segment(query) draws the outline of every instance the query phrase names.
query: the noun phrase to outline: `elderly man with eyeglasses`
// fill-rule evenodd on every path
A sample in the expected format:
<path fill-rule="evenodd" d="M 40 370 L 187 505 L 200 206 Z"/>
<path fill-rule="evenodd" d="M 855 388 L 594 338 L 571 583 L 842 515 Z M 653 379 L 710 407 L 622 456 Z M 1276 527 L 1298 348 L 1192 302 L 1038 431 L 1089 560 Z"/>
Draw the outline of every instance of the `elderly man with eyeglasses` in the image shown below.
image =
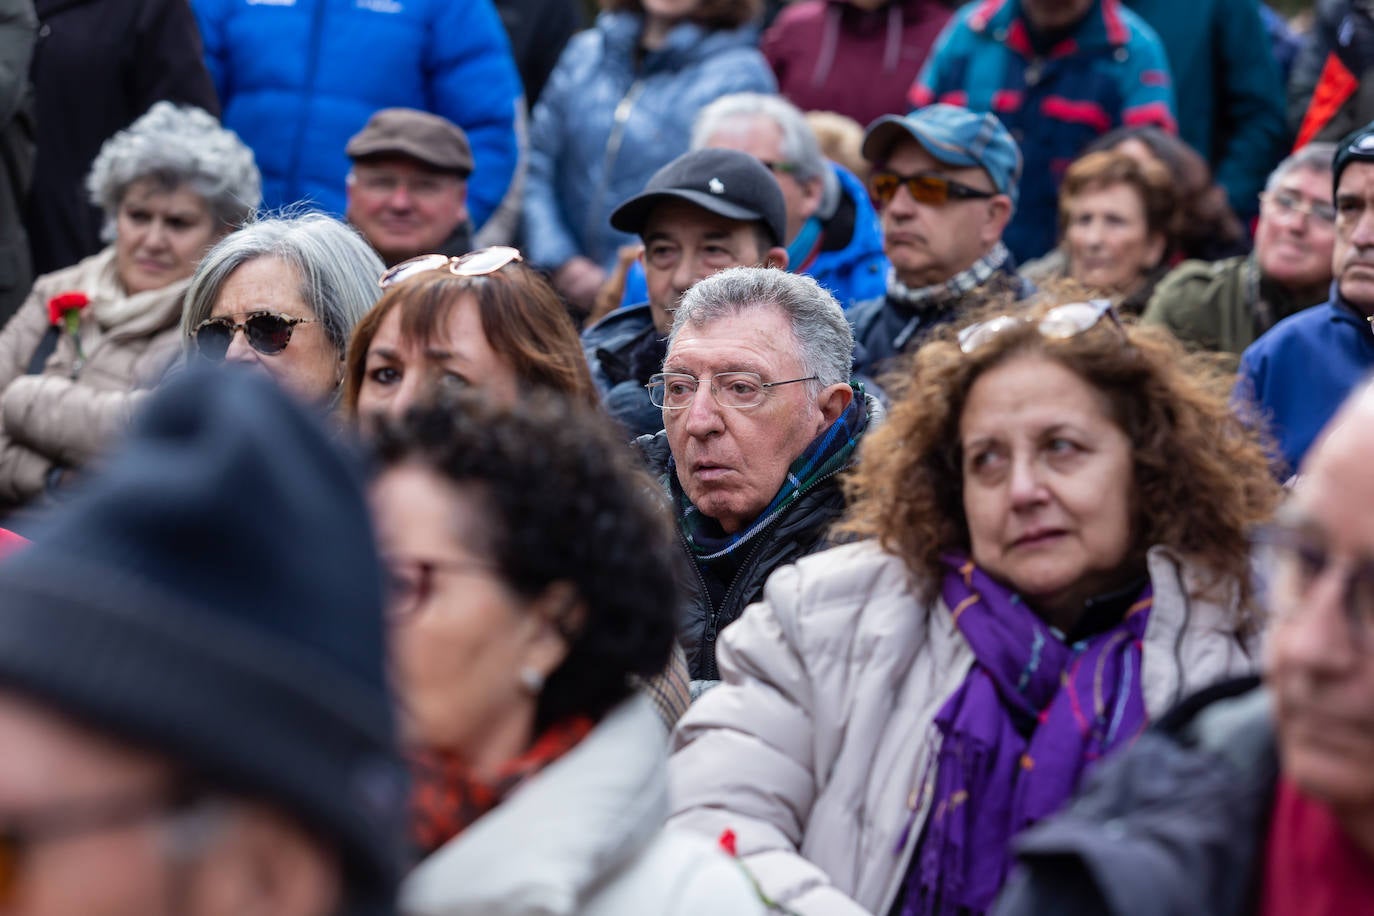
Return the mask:
<path fill-rule="evenodd" d="M 720 632 L 761 596 L 765 580 L 773 570 L 826 546 L 825 534 L 844 506 L 837 475 L 849 466 L 877 406 L 849 381 L 853 338 L 839 303 L 811 278 L 777 269 L 731 268 L 695 284 L 675 311 L 663 370 L 648 383 L 652 402 L 662 410 L 664 431 L 636 441 L 671 498 L 692 573 L 685 578 L 689 595 L 679 631 L 694 684 L 718 680 L 715 652 Z"/>
<path fill-rule="evenodd" d="M 1277 322 L 1301 310 L 1319 304 L 1327 298 L 1332 278 L 1331 260 L 1335 236 L 1336 211 L 1332 203 L 1331 170 L 1335 144 L 1313 142 L 1284 159 L 1270 175 L 1263 193 L 1253 253 L 1216 262 L 1186 260 L 1159 282 L 1142 317 L 1142 323 L 1166 326 L 1182 341 L 1212 350 L 1238 355 Z"/>
<path fill-rule="evenodd" d="M 958 318 L 965 297 L 978 288 L 1023 297 L 1030 292 L 1030 284 L 1016 275 L 1014 258 L 1001 239 L 1016 206 L 1022 163 L 1019 147 L 996 116 L 938 103 L 903 116 L 889 115 L 869 126 L 861 152 L 874 167 L 868 187 L 881 219 L 885 251 L 891 263 L 884 296 L 853 305 L 849 314 L 857 337 L 856 371 L 867 376 L 887 370 L 895 356 L 919 345 L 932 329 Z"/>
<path fill-rule="evenodd" d="M 1334 238 L 1332 258 L 1333 286 L 1326 302 L 1283 319 L 1244 351 L 1241 358 L 1238 394 L 1259 409 L 1256 421 L 1266 424 L 1288 469 L 1297 469 L 1313 440 L 1356 384 L 1374 368 L 1374 228 L 1374 126 L 1373 122 L 1339 141 L 1333 162 Z"/>
<path fill-rule="evenodd" d="M 1374 450 L 1374 388 L 1366 383 L 1342 408 L 1306 459 L 1303 476 L 1275 524 L 1255 537 L 1267 575 L 1270 608 L 1263 686 L 1255 678 L 1221 683 L 1186 701 L 1138 739 L 1128 753 L 1101 767 L 1083 794 L 1062 815 L 1024 833 L 1018 844 L 1021 870 L 1013 875 L 994 911 L 999 916 L 1028 916 L 1045 913 L 1154 914 L 1299 914 L 1317 916 L 1369 912 L 1374 895 L 1374 518 L 1374 477 L 1368 473 L 1368 457 Z"/>

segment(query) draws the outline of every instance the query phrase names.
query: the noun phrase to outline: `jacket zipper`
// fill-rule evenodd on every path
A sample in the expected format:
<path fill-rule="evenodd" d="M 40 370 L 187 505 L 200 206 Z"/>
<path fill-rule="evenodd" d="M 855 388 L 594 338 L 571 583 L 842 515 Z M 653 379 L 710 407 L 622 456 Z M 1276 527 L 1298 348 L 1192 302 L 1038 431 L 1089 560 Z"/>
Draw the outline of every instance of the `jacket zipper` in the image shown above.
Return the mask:
<path fill-rule="evenodd" d="M 765 542 L 764 536 L 780 525 L 784 513 L 781 513 L 760 532 L 756 543 L 739 568 L 722 598 L 719 608 L 710 599 L 710 593 L 694 557 L 691 563 L 711 607 L 701 645 L 710 649 L 705 670 L 708 675 L 704 680 L 719 680 L 719 674 L 715 657 L 715 642 L 718 636 L 720 610 L 728 606 L 735 589 Z M 798 492 L 798 499 L 842 471 L 844 466 L 831 471 Z M 690 553 L 690 547 L 679 531 L 679 536 Z"/>
<path fill-rule="evenodd" d="M 331 0 L 317 0 L 312 12 L 310 48 L 307 59 L 306 78 L 304 88 L 307 99 L 313 95 L 318 72 L 320 49 L 323 38 L 326 6 Z M 288 170 L 285 193 L 299 196 L 303 194 L 303 189 L 298 186 L 301 178 L 302 156 L 308 119 L 309 104 L 302 110 L 302 117 L 296 128 Z"/>
<path fill-rule="evenodd" d="M 603 201 L 607 195 L 612 165 L 618 157 L 619 150 L 622 144 L 626 124 L 633 108 L 644 88 L 645 79 L 637 77 L 632 83 L 614 110 L 612 129 L 608 138 L 603 157 L 603 169 L 594 201 Z M 601 205 L 589 207 L 587 221 L 584 231 L 584 238 L 589 242 L 597 237 L 602 225 L 605 221 Z M 600 261 L 606 252 L 590 252 L 586 253 L 593 256 L 591 260 Z"/>

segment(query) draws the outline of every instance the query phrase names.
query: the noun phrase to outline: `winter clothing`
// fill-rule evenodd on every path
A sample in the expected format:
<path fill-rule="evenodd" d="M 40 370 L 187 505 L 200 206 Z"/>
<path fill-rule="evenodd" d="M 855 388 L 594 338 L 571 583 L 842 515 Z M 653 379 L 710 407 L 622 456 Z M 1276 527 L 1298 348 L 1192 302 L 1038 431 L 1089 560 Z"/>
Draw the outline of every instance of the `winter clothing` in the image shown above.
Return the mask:
<path fill-rule="evenodd" d="M 604 409 L 632 438 L 643 435 L 652 435 L 663 428 L 661 409 L 652 404 L 645 386 L 650 376 L 661 371 L 667 348 L 666 338 L 658 333 L 653 322 L 650 305 L 647 302 L 612 312 L 582 332 L 581 339 L 593 380 L 602 396 Z"/>
<path fill-rule="evenodd" d="M 1003 238 L 1018 261 L 1045 254 L 1056 242 L 1059 183 L 1068 166 L 1091 140 L 1121 125 L 1152 124 L 1176 133 L 1174 93 L 1163 48 L 1152 29 L 1116 0 L 1097 0 L 1072 32 L 1040 50 L 1017 0 L 982 0 L 959 9 L 942 34 L 909 96 L 915 109 L 938 101 L 995 113 L 1009 129 L 1025 155 L 1020 204 Z"/>
<path fill-rule="evenodd" d="M 839 189 L 835 209 L 824 217 L 817 211 L 788 247 L 789 269 L 793 272 L 810 276 L 837 299 L 845 310 L 857 302 L 883 294 L 889 265 L 883 248 L 881 223 L 862 182 L 848 170 L 833 162 L 830 166 L 835 174 Z M 640 301 L 648 294 L 642 262 L 635 260 L 626 276 L 626 304 Z"/>
<path fill-rule="evenodd" d="M 863 184 L 858 178 L 838 164 L 829 163 L 839 183 L 840 193 L 836 209 L 824 219 L 814 216 L 815 230 L 812 246 L 799 246 L 809 230 L 806 226 L 789 248 L 789 270 L 810 276 L 834 296 L 845 310 L 857 302 L 881 295 L 885 287 L 889 263 L 883 248 L 881 224 Z M 793 258 L 793 246 L 808 247 L 807 251 L 797 251 Z"/>
<path fill-rule="evenodd" d="M 1333 198 L 1338 194 L 1343 172 L 1349 164 L 1356 162 L 1369 164 L 1374 162 L 1374 126 L 1363 125 L 1339 140 L 1332 164 L 1332 184 Z"/>
<path fill-rule="evenodd" d="M 776 77 L 780 93 L 804 111 L 833 111 L 851 118 L 863 127 L 882 115 L 906 111 L 906 96 L 939 33 L 950 17 L 950 9 L 936 0 L 893 0 L 874 10 L 861 9 L 847 0 L 801 0 L 787 5 L 763 36 L 760 47 Z"/>
<path fill-rule="evenodd" d="M 406 774 L 397 757 L 384 658 L 382 579 L 358 465 L 340 455 L 321 422 L 294 405 L 271 381 L 255 374 L 207 371 L 182 374 L 151 399 L 126 445 L 33 535 L 33 543 L 0 564 L 0 676 L 8 689 L 37 699 L 100 731 L 160 755 L 207 787 L 263 800 L 294 818 L 339 853 L 346 903 L 388 904 L 400 876 Z M 226 562 L 246 572 L 226 576 Z"/>
<path fill-rule="evenodd" d="M 581 743 L 524 784 L 504 802 L 421 863 L 403 883 L 399 910 L 409 916 L 449 914 L 622 916 L 649 913 L 677 916 L 707 913 L 735 916 L 763 914 L 763 908 L 743 873 L 707 840 L 661 829 L 668 805 L 663 728 L 646 698 L 634 697 L 610 712 Z"/>
<path fill-rule="evenodd" d="M 670 823 L 714 837 L 727 827 L 736 833 L 740 856 L 769 896 L 801 914 L 888 914 L 899 895 L 914 849 L 925 830 L 933 793 L 922 791 L 940 742 L 932 739 L 933 719 L 969 676 L 975 656 L 942 597 L 924 603 L 917 596 L 905 562 L 864 541 L 816 554 L 775 572 L 757 603 L 726 633 L 718 653 L 724 682 L 693 705 L 678 726 L 669 770 L 675 811 Z M 1193 596 L 1204 577 L 1167 548 L 1154 547 L 1147 556 L 1154 596 L 1143 638 L 1142 698 L 1146 717 L 1158 717 L 1183 694 L 1221 677 L 1251 671 L 1257 647 L 1239 632 L 1235 609 Z"/>
<path fill-rule="evenodd" d="M 1296 132 L 1298 147 L 1312 140 L 1334 141 L 1374 119 L 1374 48 L 1374 21 L 1365 7 L 1350 0 L 1318 0 L 1315 9 L 1315 22 L 1294 63 L 1288 89 L 1288 124 Z"/>
<path fill-rule="evenodd" d="M 129 297 L 116 277 L 114 246 L 65 270 L 38 278 L 26 302 L 0 335 L 0 507 L 16 507 L 43 493 L 52 470 L 86 466 L 126 425 L 144 390 L 155 386 L 181 350 L 178 330 L 183 296 L 189 279 Z M 48 300 L 67 291 L 85 292 L 91 303 L 80 314 L 81 357 L 67 332 L 61 333 L 41 372 L 29 374 L 31 360 L 50 326 Z"/>
<path fill-rule="evenodd" d="M 448 749 L 427 749 L 413 753 L 410 760 L 414 785 L 411 797 L 411 834 L 414 845 L 427 857 L 493 810 L 523 784 L 568 752 L 589 734 L 596 722 L 585 716 L 574 716 L 549 726 L 518 756 L 502 764 L 492 778 L 480 778 L 461 756 Z"/>
<path fill-rule="evenodd" d="M 205 44 L 206 59 L 223 103 L 225 126 L 237 132 L 255 153 L 263 175 L 264 207 L 274 208 L 302 200 L 337 216 L 345 211 L 346 143 L 379 108 L 406 107 L 431 111 L 464 128 L 477 166 L 468 184 L 468 207 L 474 226 L 481 227 L 498 207 L 515 173 L 518 158 L 517 117 L 522 91 L 506 34 L 490 0 L 419 0 L 346 3 L 335 0 L 295 0 L 287 4 L 232 0 L 193 0 Z"/>
<path fill-rule="evenodd" d="M 607 215 L 623 201 L 642 190 L 653 173 L 689 149 L 691 123 L 702 107 L 720 96 L 743 91 L 774 92 L 774 78 L 754 45 L 754 29 L 708 31 L 690 22 L 672 28 L 663 46 L 640 56 L 641 16 L 630 13 L 601 13 L 594 27 L 571 39 L 533 112 L 529 171 L 525 202 L 524 249 L 533 263 L 555 269 L 580 254 L 612 270 L 620 246 L 635 239 L 610 227 Z"/>
<path fill-rule="evenodd" d="M 1301 311 L 1278 323 L 1242 353 L 1237 392 L 1258 407 L 1290 471 L 1296 471 L 1308 448 L 1351 390 L 1374 366 L 1374 334 L 1364 316 L 1341 298 L 1333 287 L 1332 297 L 1326 303 Z"/>
<path fill-rule="evenodd" d="M 619 204 L 610 214 L 609 221 L 613 228 L 632 235 L 642 235 L 657 206 L 666 201 L 684 201 L 713 214 L 740 222 L 759 222 L 769 231 L 777 245 L 785 244 L 787 215 L 785 199 L 772 173 L 754 156 L 735 149 L 703 148 L 689 151 L 675 158 L 653 174 L 640 192 Z"/>
<path fill-rule="evenodd" d="M 1181 341 L 1201 348 L 1239 355 L 1278 321 L 1323 301 L 1328 293 L 1324 287 L 1319 293 L 1296 294 L 1263 275 L 1253 255 L 1218 262 L 1184 261 L 1158 283 L 1141 319 L 1141 324 L 1166 326 Z"/>
<path fill-rule="evenodd" d="M 583 5 L 577 0 L 494 0 L 507 33 L 529 106 L 535 105 L 564 48 L 571 37 L 584 27 Z"/>
<path fill-rule="evenodd" d="M 1308 34 L 1295 32 L 1285 17 L 1272 8 L 1269 4 L 1261 2 L 1258 7 L 1275 62 L 1278 68 L 1282 86 L 1288 87 L 1295 62 L 1301 50 L 1307 43 Z"/>
<path fill-rule="evenodd" d="M 1034 293 L 1031 284 L 1016 273 L 1014 261 L 1005 247 L 999 243 L 983 258 L 944 283 L 918 289 L 909 289 L 896 278 L 895 271 L 889 271 L 888 290 L 884 296 L 856 304 L 847 312 L 856 340 L 854 373 L 871 379 L 890 369 L 895 357 L 916 347 L 936 328 L 960 317 L 962 299 L 980 288 L 991 296 L 1008 295 L 1020 300 Z"/>
<path fill-rule="evenodd" d="M 30 0 L 0 0 L 0 323 L 8 320 L 24 300 L 33 279 L 30 248 L 22 217 L 22 207 L 25 202 L 34 166 L 34 136 L 33 101 L 29 75 L 37 24 Z"/>
<path fill-rule="evenodd" d="M 799 488 L 784 487 L 785 503 L 766 509 L 751 527 L 730 539 L 713 523 L 697 514 L 680 489 L 665 431 L 636 441 L 648 467 L 678 506 L 683 547 L 693 568 L 679 633 L 693 680 L 715 680 L 719 677 L 714 650 L 720 633 L 739 617 L 747 605 L 759 599 L 766 579 L 774 570 L 827 546 L 825 538 L 830 525 L 843 513 L 844 501 L 837 474 L 852 463 L 857 444 L 882 408 L 858 388 L 847 412 L 811 445 L 801 459 L 811 458 L 814 449 L 830 462 L 821 473 L 810 473 L 816 468 L 800 469 L 801 458 L 788 473 L 803 485 Z M 844 435 L 830 439 L 837 429 Z"/>
<path fill-rule="evenodd" d="M 995 910 L 998 916 L 1069 913 L 1158 916 L 1206 913 L 1216 916 L 1246 916 L 1259 912 L 1255 904 L 1279 767 L 1269 695 L 1253 678 L 1218 685 L 1191 699 L 1139 739 L 1131 750 L 1098 769 L 1071 808 L 1022 835 L 1016 846 L 1021 869 L 1012 875 Z"/>
<path fill-rule="evenodd" d="M 37 150 L 26 215 L 35 276 L 71 266 L 101 250 L 104 215 L 90 204 L 84 181 L 102 144 L 161 100 L 199 107 L 218 117 L 221 110 L 203 56 L 200 36 L 188 0 L 33 0 L 40 24 L 31 70 L 34 90 Z"/>
<path fill-rule="evenodd" d="M 1176 95 L 1179 136 L 1210 163 L 1216 182 L 1225 189 L 1232 210 L 1244 220 L 1258 213 L 1258 198 L 1270 172 L 1284 153 L 1289 139 L 1282 98 L 1284 90 L 1257 0 L 1124 0 L 1156 33 L 1165 49 L 1175 86 L 1185 88 Z"/>

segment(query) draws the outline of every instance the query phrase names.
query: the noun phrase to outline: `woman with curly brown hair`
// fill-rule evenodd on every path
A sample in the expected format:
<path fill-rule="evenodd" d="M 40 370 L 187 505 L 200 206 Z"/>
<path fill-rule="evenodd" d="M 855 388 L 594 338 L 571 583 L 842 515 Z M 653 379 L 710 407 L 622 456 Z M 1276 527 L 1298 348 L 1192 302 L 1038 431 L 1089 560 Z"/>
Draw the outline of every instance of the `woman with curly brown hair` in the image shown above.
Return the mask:
<path fill-rule="evenodd" d="M 1125 746 L 1184 693 L 1256 666 L 1257 618 L 1249 575 L 1248 531 L 1269 516 L 1278 496 L 1262 446 L 1228 408 L 1228 381 L 1160 332 L 1122 324 L 1109 303 L 1058 301 L 982 319 L 922 347 L 908 367 L 886 422 L 866 439 L 848 490 L 852 506 L 846 530 L 865 539 L 808 558 L 773 575 L 763 597 L 724 636 L 717 654 L 724 684 L 698 702 L 678 726 L 672 768 L 676 824 L 708 833 L 734 830 L 739 853 L 771 897 L 801 912 L 961 914 L 986 912 L 1006 876 L 1011 837 L 1061 806 L 1097 760 Z"/>

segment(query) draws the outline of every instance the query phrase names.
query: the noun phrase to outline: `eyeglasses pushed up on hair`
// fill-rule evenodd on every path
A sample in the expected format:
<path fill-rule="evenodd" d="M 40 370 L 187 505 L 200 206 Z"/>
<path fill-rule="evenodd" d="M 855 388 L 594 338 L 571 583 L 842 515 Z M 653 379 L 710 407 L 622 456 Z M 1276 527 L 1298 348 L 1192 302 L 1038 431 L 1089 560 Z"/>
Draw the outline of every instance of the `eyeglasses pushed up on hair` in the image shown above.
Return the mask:
<path fill-rule="evenodd" d="M 776 387 L 816 380 L 818 375 L 774 382 L 764 382 L 761 376 L 752 372 L 738 371 L 717 374 L 701 379 L 685 373 L 660 373 L 652 376 L 646 386 L 653 405 L 668 410 L 679 410 L 691 407 L 700 384 L 706 383 L 715 401 L 723 407 L 741 409 L 756 407 L 764 401 L 768 390 Z"/>
<path fill-rule="evenodd" d="M 972 324 L 960 330 L 956 339 L 963 353 L 972 353 L 1008 329 L 1032 322 L 1041 335 L 1050 339 L 1068 339 L 1092 329 L 1107 315 L 1124 337 L 1124 327 L 1110 300 L 1099 299 L 1063 304 L 1052 308 L 1038 319 L 1027 315 L 1002 315 Z"/>
<path fill-rule="evenodd" d="M 425 254 L 396 264 L 383 273 L 379 281 L 380 288 L 385 289 L 425 272 L 447 268 L 452 275 L 459 278 L 485 276 L 496 272 L 513 262 L 524 261 L 519 249 L 507 246 L 491 246 L 456 257 L 440 254 Z"/>
<path fill-rule="evenodd" d="M 264 355 L 275 355 L 283 352 L 290 343 L 295 325 L 313 323 L 315 319 L 282 315 L 274 312 L 261 311 L 250 314 L 240 323 L 227 316 L 212 317 L 200 323 L 191 334 L 198 353 L 206 358 L 217 362 L 224 359 L 236 333 L 242 330 L 246 341 L 253 350 Z"/>
<path fill-rule="evenodd" d="M 871 198 L 879 207 L 886 206 L 895 196 L 899 187 L 905 187 L 913 199 L 922 204 L 930 206 L 943 206 L 951 200 L 988 199 L 996 196 L 996 192 L 984 191 L 934 173 L 925 173 L 909 176 L 903 176 L 891 171 L 878 170 L 869 177 L 868 186 Z"/>

